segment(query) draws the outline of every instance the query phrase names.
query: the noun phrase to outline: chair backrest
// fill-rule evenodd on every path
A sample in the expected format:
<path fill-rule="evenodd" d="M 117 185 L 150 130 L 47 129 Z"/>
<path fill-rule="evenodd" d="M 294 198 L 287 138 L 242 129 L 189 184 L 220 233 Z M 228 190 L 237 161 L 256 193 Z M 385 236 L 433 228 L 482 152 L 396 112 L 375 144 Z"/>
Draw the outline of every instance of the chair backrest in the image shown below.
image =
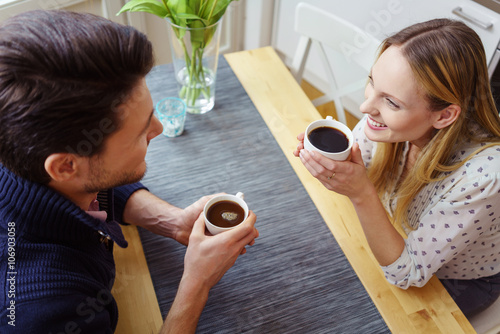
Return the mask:
<path fill-rule="evenodd" d="M 291 72 L 300 84 L 311 44 L 316 44 L 330 85 L 330 90 L 325 97 L 319 99 L 315 104 L 323 103 L 333 99 L 336 107 L 339 121 L 345 123 L 344 107 L 342 103 L 341 98 L 363 88 L 366 83 L 366 78 L 374 62 L 380 41 L 353 24 L 331 13 L 306 3 L 299 3 L 296 8 L 295 29 L 301 36 L 297 50 L 293 60 Z M 358 80 L 348 85 L 342 84 L 342 87 L 338 87 L 336 77 L 339 71 L 350 70 L 345 66 L 362 68 L 367 74 L 362 81 Z M 340 55 L 336 58 L 343 60 L 341 68 L 337 68 L 335 63 L 326 53 L 324 47 L 334 51 Z M 357 110 L 349 110 L 360 118 L 359 104 Z"/>

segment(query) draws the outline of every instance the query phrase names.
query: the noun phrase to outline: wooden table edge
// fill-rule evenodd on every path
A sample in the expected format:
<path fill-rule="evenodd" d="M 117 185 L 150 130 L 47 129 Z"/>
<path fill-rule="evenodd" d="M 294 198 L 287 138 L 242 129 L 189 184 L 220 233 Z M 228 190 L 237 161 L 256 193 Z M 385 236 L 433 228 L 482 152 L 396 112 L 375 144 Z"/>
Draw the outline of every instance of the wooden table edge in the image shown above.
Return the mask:
<path fill-rule="evenodd" d="M 127 248 L 121 248 L 114 244 L 114 255 L 116 267 L 116 278 L 112 290 L 112 294 L 117 302 L 119 315 L 117 328 L 115 332 L 120 334 L 153 333 L 158 333 L 163 323 L 162 316 L 145 256 L 142 244 L 137 227 L 132 225 L 127 226 L 122 226 L 122 230 L 125 237 L 129 244 Z"/>

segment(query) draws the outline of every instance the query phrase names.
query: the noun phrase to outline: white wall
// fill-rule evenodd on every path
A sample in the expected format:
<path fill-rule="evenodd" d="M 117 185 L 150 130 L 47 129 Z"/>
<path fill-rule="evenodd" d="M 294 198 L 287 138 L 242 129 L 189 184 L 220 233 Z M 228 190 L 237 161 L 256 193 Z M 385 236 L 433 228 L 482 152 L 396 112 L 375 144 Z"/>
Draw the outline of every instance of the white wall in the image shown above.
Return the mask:
<path fill-rule="evenodd" d="M 292 53 L 299 37 L 294 33 L 293 25 L 296 5 L 300 2 L 306 2 L 342 17 L 358 26 L 367 32 L 380 39 L 414 23 L 441 17 L 461 19 L 451 11 L 457 7 L 461 7 L 476 18 L 498 25 L 499 21 L 499 14 L 479 5 L 473 1 L 469 0 L 386 0 L 382 1 L 362 0 L 347 1 L 343 0 L 276 0 L 277 12 L 276 31 L 273 41 L 273 46 L 287 55 Z M 485 30 L 465 21 L 483 37 L 482 33 L 496 32 L 497 42 L 500 35 L 497 27 Z M 496 44 L 491 44 L 483 39 L 488 56 L 492 54 Z"/>
<path fill-rule="evenodd" d="M 244 38 L 243 49 L 248 50 L 271 45 L 272 39 L 273 20 L 274 14 L 275 0 L 239 0 L 245 2 L 245 13 L 244 32 L 245 30 Z"/>
<path fill-rule="evenodd" d="M 470 0 L 353 0 L 349 1 L 343 0 L 275 0 L 275 13 L 272 45 L 280 55 L 287 65 L 290 65 L 300 36 L 294 31 L 295 7 L 300 2 L 306 2 L 339 16 L 351 22 L 380 40 L 397 31 L 416 22 L 426 21 L 434 18 L 443 17 L 457 19 L 462 19 L 452 12 L 454 8 L 460 7 L 468 14 L 484 22 L 492 23 L 492 27 L 487 29 L 480 28 L 478 25 L 462 20 L 479 34 L 484 43 L 488 60 L 492 58 L 500 39 L 500 15 Z M 319 59 L 316 53 L 312 51 L 306 66 L 304 77 L 323 91 L 327 90 L 326 78 L 323 74 Z"/>

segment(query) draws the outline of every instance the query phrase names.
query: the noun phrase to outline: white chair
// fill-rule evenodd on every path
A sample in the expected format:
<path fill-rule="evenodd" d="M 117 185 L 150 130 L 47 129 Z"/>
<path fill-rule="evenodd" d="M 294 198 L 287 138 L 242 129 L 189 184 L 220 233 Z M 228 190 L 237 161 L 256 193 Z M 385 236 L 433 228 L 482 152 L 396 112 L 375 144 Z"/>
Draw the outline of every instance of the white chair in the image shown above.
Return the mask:
<path fill-rule="evenodd" d="M 329 88 L 325 95 L 312 101 L 315 107 L 333 100 L 336 108 L 338 120 L 346 125 L 345 109 L 358 118 L 362 117 L 359 107 L 363 100 L 363 90 L 367 82 L 367 77 L 375 60 L 380 41 L 368 34 L 358 27 L 330 13 L 306 3 L 299 3 L 296 8 L 295 19 L 295 29 L 301 36 L 290 70 L 300 85 L 312 43 L 319 52 L 324 71 L 327 77 Z M 349 74 L 356 72 L 358 78 L 347 83 L 341 82 L 339 76 L 340 72 Z M 353 101 L 348 108 L 346 101 Z M 326 47 L 330 53 L 324 52 Z"/>

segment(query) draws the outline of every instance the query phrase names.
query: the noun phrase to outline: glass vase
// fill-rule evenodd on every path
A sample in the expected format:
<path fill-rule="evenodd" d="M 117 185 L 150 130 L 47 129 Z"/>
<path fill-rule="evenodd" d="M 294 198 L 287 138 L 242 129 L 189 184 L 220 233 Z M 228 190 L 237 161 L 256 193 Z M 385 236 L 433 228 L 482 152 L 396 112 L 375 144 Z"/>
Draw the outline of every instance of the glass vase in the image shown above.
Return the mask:
<path fill-rule="evenodd" d="M 185 101 L 187 108 L 187 112 L 194 114 L 203 114 L 209 111 L 214 107 L 215 101 L 216 71 L 217 73 L 220 38 L 221 20 L 210 26 L 195 28 L 189 28 L 176 25 L 167 20 L 170 33 L 170 43 L 173 61 L 174 71 L 176 78 L 178 89 L 178 97 Z"/>

